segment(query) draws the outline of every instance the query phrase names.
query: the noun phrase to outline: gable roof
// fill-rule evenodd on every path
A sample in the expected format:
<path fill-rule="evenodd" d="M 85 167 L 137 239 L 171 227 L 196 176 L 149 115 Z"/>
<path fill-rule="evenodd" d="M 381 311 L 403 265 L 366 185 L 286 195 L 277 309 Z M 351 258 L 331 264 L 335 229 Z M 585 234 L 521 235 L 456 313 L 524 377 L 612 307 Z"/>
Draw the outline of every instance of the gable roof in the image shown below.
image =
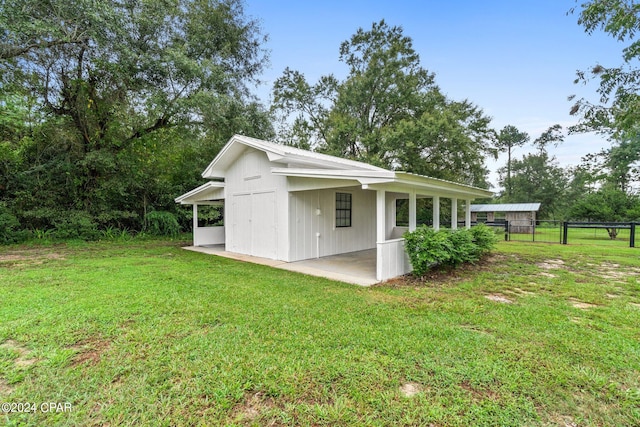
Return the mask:
<path fill-rule="evenodd" d="M 371 165 L 365 163 L 324 154 L 300 149 L 294 147 L 278 144 L 240 135 L 234 135 L 208 166 L 202 174 L 202 178 L 223 178 L 228 167 L 243 152 L 246 147 L 250 147 L 265 152 L 271 162 L 289 164 L 326 169 L 348 169 L 378 171 L 382 172 L 387 170 L 382 168 Z"/>
<path fill-rule="evenodd" d="M 224 178 L 227 170 L 248 147 L 263 151 L 273 165 L 271 173 L 282 176 L 315 179 L 315 188 L 324 188 L 325 183 L 338 180 L 372 190 L 381 189 L 403 193 L 416 192 L 425 195 L 456 197 L 463 199 L 483 198 L 493 196 L 491 191 L 467 185 L 405 172 L 389 170 L 361 162 L 309 151 L 235 134 L 204 171 L 202 177 L 210 179 Z M 224 182 L 212 181 L 175 199 L 177 203 L 188 204 L 201 201 L 220 200 L 224 198 Z"/>
<path fill-rule="evenodd" d="M 536 212 L 540 209 L 541 203 L 517 203 L 515 204 L 481 204 L 471 205 L 471 212 L 529 212 L 536 211 Z"/>

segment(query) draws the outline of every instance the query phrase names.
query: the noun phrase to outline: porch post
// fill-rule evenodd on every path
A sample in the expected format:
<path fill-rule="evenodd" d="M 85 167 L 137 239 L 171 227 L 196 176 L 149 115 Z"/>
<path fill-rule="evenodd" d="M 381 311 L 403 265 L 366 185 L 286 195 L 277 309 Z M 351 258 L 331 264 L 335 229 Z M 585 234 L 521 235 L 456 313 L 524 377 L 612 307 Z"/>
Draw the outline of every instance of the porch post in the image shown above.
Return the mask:
<path fill-rule="evenodd" d="M 386 241 L 386 194 L 385 190 L 377 190 L 376 195 L 376 208 L 377 212 L 376 219 L 377 228 L 376 237 L 376 241 L 379 243 Z"/>
<path fill-rule="evenodd" d="M 198 206 L 195 202 L 193 205 L 193 244 L 194 246 L 198 246 L 197 238 L 198 218 Z"/>
<path fill-rule="evenodd" d="M 410 232 L 415 230 L 416 228 L 416 195 L 415 190 L 411 190 L 409 194 L 409 230 Z"/>
<path fill-rule="evenodd" d="M 453 197 L 452 199 L 451 197 L 451 229 L 453 230 L 457 229 L 457 224 L 458 220 L 457 213 L 457 198 Z"/>
<path fill-rule="evenodd" d="M 376 195 L 376 269 L 376 279 L 379 281 L 383 280 L 383 261 L 382 256 L 384 243 L 386 239 L 386 220 L 385 216 L 386 212 L 386 194 L 385 190 L 377 190 Z"/>
<path fill-rule="evenodd" d="M 434 196 L 433 199 L 433 229 L 437 231 L 440 227 L 440 197 L 438 196 Z"/>
<path fill-rule="evenodd" d="M 465 227 L 468 229 L 472 228 L 471 227 L 471 200 L 467 199 L 465 202 Z"/>

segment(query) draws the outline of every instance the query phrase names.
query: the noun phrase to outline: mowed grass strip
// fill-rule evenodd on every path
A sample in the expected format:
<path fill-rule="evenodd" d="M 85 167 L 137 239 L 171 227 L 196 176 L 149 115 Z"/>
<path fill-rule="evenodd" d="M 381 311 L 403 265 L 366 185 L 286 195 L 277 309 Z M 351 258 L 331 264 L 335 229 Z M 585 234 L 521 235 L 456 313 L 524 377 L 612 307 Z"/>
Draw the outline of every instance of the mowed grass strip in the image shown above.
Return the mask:
<path fill-rule="evenodd" d="M 505 425 L 640 425 L 640 249 L 513 243 L 501 243 L 497 252 L 476 266 L 449 273 L 436 273 L 425 280 L 398 280 L 369 289 L 182 250 L 176 242 L 142 241 L 3 248 L 0 254 L 0 402 L 71 402 L 73 411 L 0 414 L 7 425 L 167 425 Z"/>

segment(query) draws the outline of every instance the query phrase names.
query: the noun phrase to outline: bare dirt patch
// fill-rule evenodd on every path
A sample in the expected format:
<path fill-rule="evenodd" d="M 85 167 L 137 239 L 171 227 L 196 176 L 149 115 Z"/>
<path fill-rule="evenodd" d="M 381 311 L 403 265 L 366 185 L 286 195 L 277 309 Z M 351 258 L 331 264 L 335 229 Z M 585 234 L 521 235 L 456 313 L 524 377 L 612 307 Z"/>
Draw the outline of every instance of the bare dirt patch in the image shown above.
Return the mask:
<path fill-rule="evenodd" d="M 588 303 L 574 299 L 569 299 L 569 300 L 573 307 L 580 309 L 588 309 L 593 308 L 598 306 L 595 304 Z"/>
<path fill-rule="evenodd" d="M 409 274 L 395 278 L 389 280 L 372 286 L 380 286 L 396 288 L 402 288 L 413 287 L 417 289 L 426 286 L 443 286 L 454 285 L 478 274 L 484 271 L 489 271 L 493 270 L 496 264 L 501 265 L 507 257 L 499 254 L 497 255 L 490 255 L 483 258 L 474 264 L 463 264 L 455 268 L 449 267 L 436 268 L 427 272 L 425 275 L 420 277 Z"/>
<path fill-rule="evenodd" d="M 14 388 L 8 384 L 8 382 L 4 379 L 0 378 L 0 395 L 6 395 L 4 396 L 11 394 L 14 390 Z"/>
<path fill-rule="evenodd" d="M 406 397 L 412 397 L 416 395 L 424 390 L 424 388 L 421 384 L 413 382 L 407 382 L 409 383 L 405 383 L 399 387 L 399 390 L 402 395 Z"/>
<path fill-rule="evenodd" d="M 39 265 L 51 260 L 61 260 L 65 259 L 65 255 L 60 251 L 51 252 L 51 249 L 46 249 L 39 248 L 35 249 L 17 250 L 6 252 L 0 254 L 0 267 L 19 267 L 33 265 Z"/>
<path fill-rule="evenodd" d="M 277 406 L 276 405 L 272 398 L 268 397 L 262 392 L 257 392 L 253 393 L 246 393 L 244 399 L 233 408 L 234 419 L 240 421 L 251 423 L 259 417 L 265 412 Z"/>
<path fill-rule="evenodd" d="M 555 269 L 559 269 L 564 268 L 565 264 L 563 260 L 557 259 L 549 259 L 542 262 L 537 263 L 536 266 L 542 269 L 548 270 Z"/>
<path fill-rule="evenodd" d="M 640 276 L 640 268 L 628 267 L 620 266 L 620 264 L 612 263 L 603 263 L 598 266 L 597 271 L 598 276 L 606 279 L 613 280 L 619 280 L 617 281 L 625 280 L 631 277 L 635 277 Z"/>
<path fill-rule="evenodd" d="M 538 276 L 546 277 L 551 278 L 557 278 L 558 276 L 554 274 L 546 272 L 541 272 L 537 274 L 539 275 Z"/>
<path fill-rule="evenodd" d="M 527 291 L 517 287 L 515 287 L 511 290 L 507 290 L 504 292 L 508 293 L 513 294 L 517 296 L 528 295 L 536 295 L 536 293 L 535 292 Z"/>
<path fill-rule="evenodd" d="M 10 339 L 1 344 L 0 343 L 0 348 L 6 349 L 13 352 L 18 353 L 18 357 L 14 361 L 15 367 L 27 367 L 32 365 L 36 363 L 39 359 L 30 357 L 31 351 L 27 348 L 23 346 L 16 341 Z"/>
<path fill-rule="evenodd" d="M 485 295 L 485 298 L 489 299 L 489 300 L 501 303 L 510 304 L 514 303 L 513 302 L 513 301 L 500 294 L 488 294 L 490 295 Z"/>
<path fill-rule="evenodd" d="M 69 348 L 78 352 L 74 357 L 72 362 L 72 366 L 76 366 L 84 364 L 91 365 L 95 365 L 100 361 L 103 354 L 105 352 L 110 348 L 111 342 L 107 340 L 97 340 L 77 344 Z"/>
<path fill-rule="evenodd" d="M 640 308 L 640 303 L 638 303 L 630 302 L 629 304 L 637 308 Z"/>

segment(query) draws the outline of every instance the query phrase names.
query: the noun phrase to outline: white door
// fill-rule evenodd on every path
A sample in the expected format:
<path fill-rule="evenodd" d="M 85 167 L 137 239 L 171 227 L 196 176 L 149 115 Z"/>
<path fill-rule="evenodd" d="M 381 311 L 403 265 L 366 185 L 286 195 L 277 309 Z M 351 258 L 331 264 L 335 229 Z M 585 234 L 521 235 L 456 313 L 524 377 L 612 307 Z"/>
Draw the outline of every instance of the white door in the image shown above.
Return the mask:
<path fill-rule="evenodd" d="M 272 259 L 277 259 L 277 230 L 275 198 L 275 191 L 261 192 L 233 195 L 233 235 L 230 240 L 232 244 L 230 250 L 234 252 Z"/>
<path fill-rule="evenodd" d="M 275 192 L 256 193 L 252 195 L 252 204 L 251 209 L 253 213 L 251 227 L 252 255 L 265 258 L 276 259 L 277 255 L 277 237 L 275 196 Z"/>
<path fill-rule="evenodd" d="M 251 194 L 233 195 L 233 234 L 230 239 L 232 244 L 230 250 L 234 252 L 252 255 L 251 254 Z"/>

